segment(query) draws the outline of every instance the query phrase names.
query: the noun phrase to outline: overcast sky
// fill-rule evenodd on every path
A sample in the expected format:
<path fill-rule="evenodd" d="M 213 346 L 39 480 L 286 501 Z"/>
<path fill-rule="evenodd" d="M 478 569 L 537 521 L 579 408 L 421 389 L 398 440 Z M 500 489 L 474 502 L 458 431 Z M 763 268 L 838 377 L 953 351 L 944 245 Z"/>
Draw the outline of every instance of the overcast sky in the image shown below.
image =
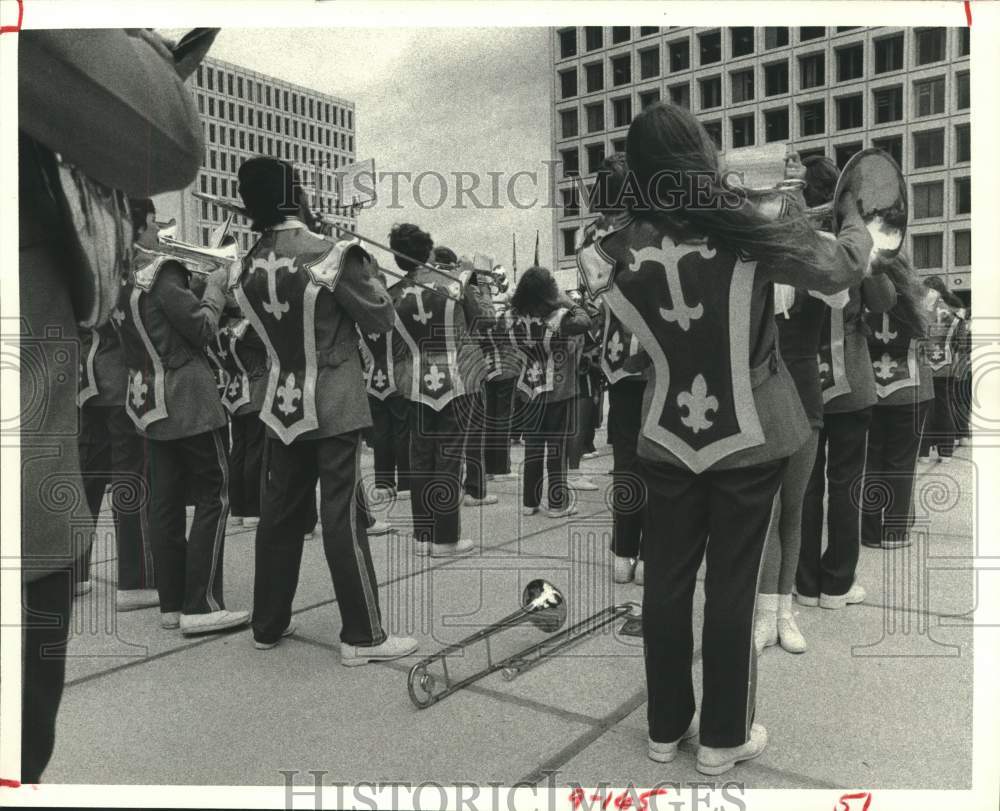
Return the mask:
<path fill-rule="evenodd" d="M 550 96 L 547 30 L 538 28 L 444 29 L 223 29 L 209 55 L 356 102 L 356 155 L 359 161 L 374 157 L 377 172 L 437 172 L 448 178 L 451 189 L 447 205 L 432 211 L 414 204 L 409 183 L 399 180 L 399 209 L 389 209 L 392 187 L 387 180 L 378 187 L 382 198 L 376 208 L 361 213 L 358 230 L 382 242 L 394 222 L 413 221 L 431 232 L 436 244 L 452 247 L 458 254 L 488 253 L 510 268 L 512 233 L 517 232 L 519 270 L 526 268 L 532 259 L 536 229 L 540 230 L 541 262 L 551 264 L 551 209 L 541 206 L 549 197 L 546 162 L 550 157 Z M 453 172 L 474 172 L 483 178 L 480 196 L 487 203 L 493 195 L 487 172 L 501 172 L 501 209 L 477 210 L 467 197 L 465 210 L 456 209 Z M 525 204 L 537 195 L 540 204 L 520 211 L 505 201 L 507 181 L 517 171 L 539 172 L 538 188 L 525 176 L 516 182 L 517 197 Z M 430 174 L 420 183 L 421 198 L 430 206 L 441 196 L 441 184 Z M 385 254 L 378 256 L 384 265 L 390 258 Z"/>

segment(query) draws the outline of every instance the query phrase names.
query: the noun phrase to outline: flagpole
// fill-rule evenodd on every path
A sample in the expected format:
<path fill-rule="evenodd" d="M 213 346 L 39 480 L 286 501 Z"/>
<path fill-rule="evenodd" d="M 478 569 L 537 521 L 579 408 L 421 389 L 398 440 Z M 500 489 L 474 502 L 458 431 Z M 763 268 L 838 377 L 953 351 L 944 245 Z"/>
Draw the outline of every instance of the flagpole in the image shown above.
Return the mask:
<path fill-rule="evenodd" d="M 539 232 L 536 228 L 536 237 L 534 257 L 534 266 L 539 266 Z"/>
<path fill-rule="evenodd" d="M 512 231 L 512 255 L 513 277 L 513 281 L 516 286 L 517 278 L 517 266 L 516 243 L 516 233 Z"/>

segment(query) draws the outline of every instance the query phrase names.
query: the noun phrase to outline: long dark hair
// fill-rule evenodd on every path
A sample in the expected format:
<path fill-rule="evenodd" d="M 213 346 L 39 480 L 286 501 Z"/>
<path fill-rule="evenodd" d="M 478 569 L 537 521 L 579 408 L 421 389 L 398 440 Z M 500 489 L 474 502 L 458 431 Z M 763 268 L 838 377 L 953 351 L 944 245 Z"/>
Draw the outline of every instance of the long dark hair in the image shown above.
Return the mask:
<path fill-rule="evenodd" d="M 953 293 L 949 290 L 942 279 L 937 274 L 923 278 L 924 287 L 937 291 L 944 302 L 953 308 L 961 308 L 964 306 L 961 300 Z"/>
<path fill-rule="evenodd" d="M 815 260 L 819 243 L 816 231 L 799 210 L 778 221 L 769 219 L 740 193 L 723 184 L 715 145 L 706 130 L 686 108 L 661 101 L 644 109 L 632 122 L 628 133 L 626 151 L 628 164 L 635 177 L 642 204 L 633 208 L 639 217 L 661 221 L 676 240 L 705 238 L 716 241 L 749 259 L 775 265 L 790 261 L 808 263 Z M 664 206 L 664 197 L 672 203 Z"/>
<path fill-rule="evenodd" d="M 559 291 L 554 277 L 548 269 L 540 266 L 533 266 L 523 273 L 510 300 L 511 308 L 519 315 L 547 318 L 558 306 Z"/>
<path fill-rule="evenodd" d="M 905 253 L 900 252 L 895 258 L 886 258 L 876 257 L 872 263 L 873 271 L 883 271 L 893 284 L 897 295 L 897 302 L 890 312 L 891 316 L 904 325 L 916 337 L 926 337 L 928 330 L 929 318 L 923 303 L 925 291 L 920 279 Z"/>

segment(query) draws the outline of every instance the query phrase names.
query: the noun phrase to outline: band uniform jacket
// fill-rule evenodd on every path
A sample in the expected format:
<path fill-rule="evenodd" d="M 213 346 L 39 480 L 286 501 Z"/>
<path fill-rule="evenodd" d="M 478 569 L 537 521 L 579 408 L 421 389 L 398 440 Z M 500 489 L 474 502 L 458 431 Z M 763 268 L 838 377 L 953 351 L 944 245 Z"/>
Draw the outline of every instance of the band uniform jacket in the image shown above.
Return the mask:
<path fill-rule="evenodd" d="M 310 232 L 298 218 L 290 218 L 264 233 L 243 261 L 238 277 L 230 282 L 241 308 L 268 349 L 268 384 L 260 414 L 270 434 L 286 442 L 314 440 L 361 430 L 372 425 L 358 344 L 358 330 L 367 333 L 391 331 L 395 313 L 388 293 L 376 274 L 378 266 L 356 240 L 333 243 Z"/>
<path fill-rule="evenodd" d="M 204 153 L 197 110 L 183 81 L 150 44 L 124 30 L 87 30 L 23 30 L 18 39 L 19 296 L 21 330 L 21 500 L 22 578 L 28 583 L 69 565 L 85 548 L 72 542 L 82 527 L 91 525 L 79 472 L 77 390 L 80 358 L 76 323 L 82 312 L 73 297 L 73 266 L 66 262 L 70 256 L 67 214 L 53 193 L 54 150 L 95 180 L 139 198 L 188 185 L 195 177 Z M 54 502 L 52 488 L 70 486 L 80 497 L 63 500 L 84 505 L 71 512 Z M 25 374 L 41 356 L 45 373 L 28 386 Z"/>
<path fill-rule="evenodd" d="M 643 401 L 643 421 L 637 448 L 640 458 L 687 468 L 697 474 L 707 470 L 747 467 L 790 456 L 805 441 L 810 429 L 793 382 L 778 352 L 773 300 L 773 281 L 830 294 L 860 283 L 873 242 L 858 215 L 848 216 L 836 240 L 820 240 L 813 262 L 765 266 L 744 259 L 722 244 L 676 243 L 660 223 L 633 218 L 579 251 L 576 259 L 584 282 L 592 296 L 603 294 L 610 307 L 639 340 L 652 362 Z"/>
<path fill-rule="evenodd" d="M 875 382 L 877 399 L 876 406 L 894 406 L 911 404 L 933 399 L 934 395 L 932 371 L 926 359 L 926 344 L 904 323 L 896 319 L 892 310 L 881 313 L 869 313 L 865 316 L 869 333 L 867 339 Z"/>
<path fill-rule="evenodd" d="M 928 314 L 929 326 L 926 342 L 927 356 L 934 378 L 954 376 L 956 367 L 962 364 L 956 364 L 962 351 L 965 340 L 965 320 L 959 316 L 955 309 L 945 302 L 937 291 L 929 289 L 923 303 Z"/>
<path fill-rule="evenodd" d="M 78 406 L 124 406 L 128 375 L 120 339 L 113 321 L 97 329 L 80 331 L 80 351 L 81 355 Z M 113 318 L 117 310 L 112 313 Z"/>
<path fill-rule="evenodd" d="M 227 419 L 205 349 L 215 338 L 221 313 L 225 305 L 225 293 L 217 287 L 208 284 L 201 299 L 189 287 L 189 273 L 183 265 L 165 255 L 137 250 L 133 270 L 119 300 L 120 333 L 129 375 L 126 397 L 126 409 L 139 430 L 152 440 L 163 441 L 193 436 L 225 426 Z"/>
<path fill-rule="evenodd" d="M 512 310 L 505 315 L 509 325 L 507 332 L 513 344 L 523 356 L 524 360 L 516 383 L 517 389 L 530 400 L 541 402 L 557 402 L 577 397 L 581 336 L 592 328 L 592 319 L 583 306 L 575 304 L 569 308 L 559 307 L 545 319 L 524 315 Z"/>

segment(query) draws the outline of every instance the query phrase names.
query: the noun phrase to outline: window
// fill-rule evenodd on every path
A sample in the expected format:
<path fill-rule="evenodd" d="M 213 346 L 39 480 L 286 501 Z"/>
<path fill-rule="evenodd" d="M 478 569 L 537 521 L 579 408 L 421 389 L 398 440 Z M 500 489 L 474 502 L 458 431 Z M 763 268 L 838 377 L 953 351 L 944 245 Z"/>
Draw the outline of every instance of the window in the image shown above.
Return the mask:
<path fill-rule="evenodd" d="M 213 82 L 213 70 L 211 67 L 207 67 L 206 71 L 207 77 L 207 85 L 208 89 L 212 90 L 214 89 Z"/>
<path fill-rule="evenodd" d="M 944 113 L 944 76 L 913 83 L 914 97 L 915 117 Z"/>
<path fill-rule="evenodd" d="M 708 109 L 722 105 L 721 80 L 720 76 L 699 81 L 701 94 L 701 109 Z"/>
<path fill-rule="evenodd" d="M 800 160 L 804 160 L 809 157 L 826 157 L 825 149 L 821 148 L 813 148 L 815 149 L 799 150 Z"/>
<path fill-rule="evenodd" d="M 560 155 L 563 165 L 563 177 L 571 177 L 579 174 L 579 156 L 577 148 L 561 150 Z"/>
<path fill-rule="evenodd" d="M 598 62 L 589 64 L 585 66 L 586 84 L 587 92 L 589 93 L 602 90 L 604 85 L 604 71 L 602 62 Z"/>
<path fill-rule="evenodd" d="M 203 66 L 199 64 L 196 71 L 196 80 L 197 86 L 202 87 L 203 85 Z"/>
<path fill-rule="evenodd" d="M 944 210 L 944 182 L 937 182 L 916 184 L 912 185 L 913 204 L 912 209 L 914 219 L 923 219 L 943 216 Z"/>
<path fill-rule="evenodd" d="M 200 183 L 202 193 L 207 193 L 207 179 L 205 175 L 201 173 L 200 178 Z"/>
<path fill-rule="evenodd" d="M 896 35 L 876 40 L 874 45 L 875 53 L 875 74 L 903 69 L 904 35 L 901 33 Z"/>
<path fill-rule="evenodd" d="M 271 87 L 266 85 L 265 90 L 265 94 L 266 104 L 270 107 L 272 103 L 271 98 Z"/>
<path fill-rule="evenodd" d="M 806 41 L 823 37 L 825 36 L 825 27 L 800 27 L 800 32 L 799 37 L 800 41 Z"/>
<path fill-rule="evenodd" d="M 916 31 L 916 65 L 923 65 L 944 60 L 946 51 L 946 28 L 931 28 Z"/>
<path fill-rule="evenodd" d="M 863 44 L 859 44 L 838 49 L 836 53 L 837 63 L 837 81 L 841 82 L 861 78 L 863 74 Z"/>
<path fill-rule="evenodd" d="M 647 107 L 660 101 L 660 93 L 659 89 L 654 89 L 639 94 L 639 104 L 641 109 L 645 109 Z"/>
<path fill-rule="evenodd" d="M 732 144 L 734 148 L 750 146 L 754 145 L 755 141 L 754 122 L 753 114 L 745 116 L 735 117 L 731 119 L 732 129 Z"/>
<path fill-rule="evenodd" d="M 624 154 L 626 150 L 626 139 L 617 139 L 612 141 L 612 152 Z"/>
<path fill-rule="evenodd" d="M 914 168 L 922 168 L 943 165 L 944 161 L 944 129 L 913 133 L 914 157 Z"/>
<path fill-rule="evenodd" d="M 199 113 L 204 113 L 204 97 L 202 94 L 198 94 L 197 99 L 197 104 Z"/>
<path fill-rule="evenodd" d="M 857 30 L 860 26 L 837 26 L 836 29 L 837 33 L 841 33 L 852 30 Z"/>
<path fill-rule="evenodd" d="M 575 68 L 571 70 L 560 72 L 560 78 L 561 98 L 565 99 L 574 97 L 577 93 L 577 74 Z"/>
<path fill-rule="evenodd" d="M 237 96 L 242 99 L 243 97 L 243 81 L 242 77 L 238 77 L 237 82 Z"/>
<path fill-rule="evenodd" d="M 208 113 L 211 117 L 215 115 L 215 101 L 213 97 L 208 97 Z"/>
<path fill-rule="evenodd" d="M 893 87 L 883 88 L 873 91 L 875 123 L 880 124 L 902 120 L 903 116 L 903 98 L 901 85 Z"/>
<path fill-rule="evenodd" d="M 216 195 L 218 194 L 218 186 L 217 177 L 213 176 L 210 181 L 211 194 Z"/>
<path fill-rule="evenodd" d="M 788 61 L 783 61 L 769 64 L 764 66 L 765 96 L 770 96 L 788 93 Z"/>
<path fill-rule="evenodd" d="M 215 125 L 210 123 L 208 128 L 209 134 L 209 142 L 214 144 L 215 140 Z"/>
<path fill-rule="evenodd" d="M 563 216 L 570 217 L 579 215 L 579 204 L 575 188 L 561 189 L 561 194 L 563 202 Z"/>
<path fill-rule="evenodd" d="M 605 158 L 605 146 L 603 142 L 596 144 L 591 144 L 586 146 L 587 159 L 588 163 L 588 172 L 592 174 L 596 172 L 598 168 Z"/>
<path fill-rule="evenodd" d="M 971 231 L 968 230 L 954 231 L 954 264 L 957 266 L 967 266 L 971 265 Z"/>
<path fill-rule="evenodd" d="M 787 108 L 779 108 L 771 110 L 764 111 L 765 123 L 765 142 L 783 141 L 789 139 L 789 116 Z"/>
<path fill-rule="evenodd" d="M 825 129 L 824 101 L 817 101 L 799 105 L 800 117 L 800 132 L 801 136 L 806 136 L 822 134 Z"/>
<path fill-rule="evenodd" d="M 605 128 L 604 117 L 604 102 L 589 105 L 585 108 L 587 121 L 587 133 L 602 132 Z"/>
<path fill-rule="evenodd" d="M 824 53 L 818 53 L 807 56 L 799 57 L 800 71 L 800 85 L 801 89 L 805 89 L 822 86 L 825 82 L 824 59 Z"/>
<path fill-rule="evenodd" d="M 933 269 L 942 267 L 943 237 L 941 233 L 925 234 L 913 235 L 912 239 L 913 251 L 913 266 L 918 269 Z"/>
<path fill-rule="evenodd" d="M 612 43 L 617 44 L 629 41 L 631 37 L 631 30 L 629 26 L 619 26 L 615 27 L 612 27 Z"/>
<path fill-rule="evenodd" d="M 786 27 L 765 27 L 764 32 L 764 44 L 765 50 L 768 50 L 779 47 L 787 46 L 789 42 L 789 29 Z"/>
<path fill-rule="evenodd" d="M 578 115 L 576 109 L 559 111 L 560 118 L 562 138 L 570 138 L 578 135 Z"/>
<path fill-rule="evenodd" d="M 754 27 L 735 27 L 730 29 L 731 41 L 731 53 L 734 58 L 750 54 L 754 51 Z"/>
<path fill-rule="evenodd" d="M 712 64 L 721 60 L 721 33 L 717 31 L 710 33 L 699 35 L 700 65 Z"/>
<path fill-rule="evenodd" d="M 835 162 L 839 169 L 843 170 L 847 163 L 853 155 L 860 151 L 863 147 L 861 142 L 851 143 L 834 146 L 834 156 Z"/>
<path fill-rule="evenodd" d="M 970 81 L 968 72 L 963 72 L 956 75 L 956 109 L 961 110 L 970 108 Z"/>
<path fill-rule="evenodd" d="M 689 83 L 685 82 L 686 83 L 674 85 L 669 88 L 669 93 L 671 102 L 690 110 L 691 105 L 690 96 L 690 88 Z"/>
<path fill-rule="evenodd" d="M 671 73 L 683 70 L 687 70 L 690 66 L 690 52 L 689 41 L 686 39 L 668 44 Z"/>
<path fill-rule="evenodd" d="M 959 28 L 959 37 L 958 46 L 959 56 L 968 56 L 970 53 L 970 28 L 966 27 Z"/>
<path fill-rule="evenodd" d="M 732 99 L 733 103 L 752 101 L 754 97 L 754 74 L 752 69 L 735 72 L 731 74 Z"/>
<path fill-rule="evenodd" d="M 242 151 L 246 149 L 245 142 L 245 131 L 240 130 L 239 135 L 239 147 Z"/>
<path fill-rule="evenodd" d="M 613 127 L 620 127 L 628 126 L 631 123 L 632 115 L 631 97 L 623 97 L 612 100 L 613 114 Z"/>
<path fill-rule="evenodd" d="M 970 126 L 969 124 L 955 126 L 955 162 L 969 162 L 971 159 Z"/>
<path fill-rule="evenodd" d="M 644 26 L 640 28 L 640 36 L 647 36 L 659 33 L 659 27 L 654 27 Z"/>
<path fill-rule="evenodd" d="M 722 126 L 720 121 L 714 121 L 712 122 L 703 122 L 703 126 L 715 145 L 717 149 L 722 150 Z"/>
<path fill-rule="evenodd" d="M 965 177 L 954 180 L 955 196 L 955 214 L 960 215 L 969 214 L 971 211 L 971 177 Z"/>
<path fill-rule="evenodd" d="M 631 54 L 626 54 L 621 56 L 613 58 L 611 62 L 613 86 L 619 86 L 631 83 Z"/>
<path fill-rule="evenodd" d="M 562 238 L 562 252 L 564 257 L 571 257 L 575 256 L 576 246 L 576 239 L 577 229 L 573 228 L 570 228 L 561 230 Z"/>
<path fill-rule="evenodd" d="M 232 74 L 227 74 L 227 83 L 228 93 L 231 97 L 234 93 L 234 78 Z M 221 90 L 221 84 L 220 87 Z"/>
<path fill-rule="evenodd" d="M 600 27 L 585 27 L 585 43 L 586 51 L 591 51 L 602 48 L 603 43 L 603 29 Z"/>
<path fill-rule="evenodd" d="M 660 50 L 658 46 L 644 50 L 639 52 L 640 62 L 640 75 L 642 79 L 647 79 L 656 77 L 660 75 Z"/>
<path fill-rule="evenodd" d="M 842 130 L 860 127 L 863 125 L 863 98 L 860 93 L 855 95 L 840 98 L 836 99 L 837 123 L 837 131 Z"/>

